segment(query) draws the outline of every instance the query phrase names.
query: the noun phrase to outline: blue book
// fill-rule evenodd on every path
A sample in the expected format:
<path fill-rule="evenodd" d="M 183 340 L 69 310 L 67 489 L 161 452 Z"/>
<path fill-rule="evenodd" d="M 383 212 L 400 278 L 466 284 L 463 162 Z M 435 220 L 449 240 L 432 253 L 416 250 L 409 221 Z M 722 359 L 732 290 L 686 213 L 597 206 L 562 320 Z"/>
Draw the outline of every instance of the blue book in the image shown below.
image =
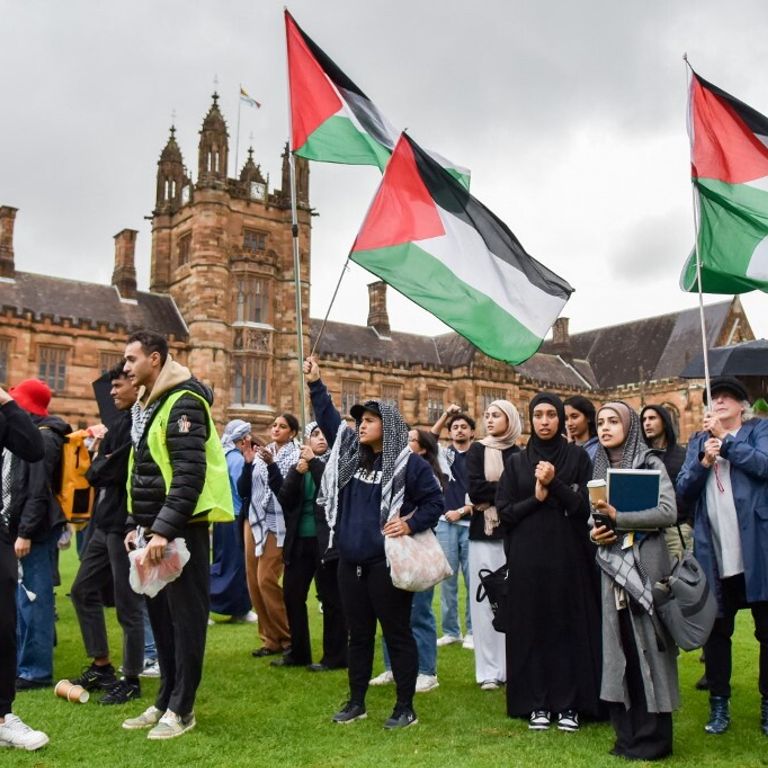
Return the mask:
<path fill-rule="evenodd" d="M 660 489 L 660 470 L 624 469 L 608 469 L 607 476 L 607 494 L 609 503 L 621 512 L 635 512 L 657 507 L 659 503 Z"/>

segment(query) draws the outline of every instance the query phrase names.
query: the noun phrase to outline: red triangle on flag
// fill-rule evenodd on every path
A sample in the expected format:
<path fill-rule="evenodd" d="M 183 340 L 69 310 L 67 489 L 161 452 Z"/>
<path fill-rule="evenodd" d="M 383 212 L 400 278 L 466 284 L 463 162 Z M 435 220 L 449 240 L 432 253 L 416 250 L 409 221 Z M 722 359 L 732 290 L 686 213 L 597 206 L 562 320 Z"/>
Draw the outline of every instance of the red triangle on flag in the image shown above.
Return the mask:
<path fill-rule="evenodd" d="M 419 173 L 413 150 L 402 133 L 386 168 L 382 181 L 352 248 L 352 252 L 363 251 L 394 246 L 444 235 L 445 230 L 434 202 Z"/>
<path fill-rule="evenodd" d="M 768 149 L 745 123 L 733 107 L 700 83 L 694 74 L 691 86 L 691 118 L 693 127 L 692 174 L 695 178 L 710 178 L 733 184 L 745 183 L 768 175 Z"/>
<path fill-rule="evenodd" d="M 292 150 L 297 150 L 305 144 L 309 136 L 326 120 L 338 112 L 342 105 L 341 101 L 322 68 L 311 52 L 304 39 L 302 32 L 289 12 L 285 9 L 285 15 L 292 126 Z"/>

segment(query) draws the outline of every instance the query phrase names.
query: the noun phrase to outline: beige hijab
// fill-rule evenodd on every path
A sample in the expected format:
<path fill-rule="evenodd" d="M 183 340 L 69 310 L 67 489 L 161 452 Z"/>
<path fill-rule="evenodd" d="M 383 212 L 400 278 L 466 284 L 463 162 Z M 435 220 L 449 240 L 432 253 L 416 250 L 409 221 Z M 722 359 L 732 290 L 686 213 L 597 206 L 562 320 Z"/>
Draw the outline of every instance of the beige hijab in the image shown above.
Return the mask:
<path fill-rule="evenodd" d="M 479 441 L 486 447 L 484 460 L 485 480 L 492 482 L 498 482 L 503 471 L 502 451 L 514 445 L 516 441 L 520 436 L 522 431 L 519 413 L 513 404 L 506 400 L 494 400 L 488 407 L 496 406 L 506 415 L 508 423 L 507 430 L 500 436 L 494 436 L 488 435 Z"/>
<path fill-rule="evenodd" d="M 489 406 L 496 406 L 506 415 L 508 423 L 507 430 L 500 436 L 494 436 L 488 435 L 479 441 L 485 446 L 484 457 L 484 471 L 485 479 L 490 482 L 498 482 L 503 472 L 503 462 L 502 451 L 514 445 L 522 431 L 519 413 L 513 404 L 506 400 L 495 400 Z M 484 533 L 490 537 L 499 524 L 499 517 L 495 506 L 491 505 L 483 509 L 484 521 Z"/>

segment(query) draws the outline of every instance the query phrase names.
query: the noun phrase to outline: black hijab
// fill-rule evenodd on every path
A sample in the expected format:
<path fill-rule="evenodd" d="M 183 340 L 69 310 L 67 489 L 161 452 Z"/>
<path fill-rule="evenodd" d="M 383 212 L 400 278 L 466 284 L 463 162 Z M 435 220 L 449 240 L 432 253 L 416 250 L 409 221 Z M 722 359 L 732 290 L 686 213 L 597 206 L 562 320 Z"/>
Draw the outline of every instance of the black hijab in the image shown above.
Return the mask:
<path fill-rule="evenodd" d="M 529 407 L 529 418 L 531 425 L 531 436 L 528 442 L 526 449 L 530 463 L 533 467 L 540 461 L 546 461 L 554 465 L 556 469 L 561 469 L 565 461 L 568 444 L 562 433 L 565 427 L 565 419 L 564 406 L 559 397 L 550 393 L 539 393 L 531 401 Z M 554 407 L 557 413 L 558 421 L 558 426 L 556 434 L 548 440 L 541 439 L 536 433 L 533 418 L 534 408 L 543 403 L 548 404 Z"/>

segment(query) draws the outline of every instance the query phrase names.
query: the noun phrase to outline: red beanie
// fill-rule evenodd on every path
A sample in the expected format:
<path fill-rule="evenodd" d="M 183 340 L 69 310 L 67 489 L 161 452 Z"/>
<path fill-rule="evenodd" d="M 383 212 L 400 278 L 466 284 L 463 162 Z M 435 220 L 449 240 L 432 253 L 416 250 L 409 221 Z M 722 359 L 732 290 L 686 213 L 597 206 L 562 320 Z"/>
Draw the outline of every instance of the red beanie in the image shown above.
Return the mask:
<path fill-rule="evenodd" d="M 9 393 L 20 407 L 32 414 L 40 416 L 47 416 L 48 412 L 47 408 L 50 402 L 52 394 L 50 389 L 46 383 L 38 379 L 28 379 L 23 381 L 14 387 L 10 388 Z"/>

